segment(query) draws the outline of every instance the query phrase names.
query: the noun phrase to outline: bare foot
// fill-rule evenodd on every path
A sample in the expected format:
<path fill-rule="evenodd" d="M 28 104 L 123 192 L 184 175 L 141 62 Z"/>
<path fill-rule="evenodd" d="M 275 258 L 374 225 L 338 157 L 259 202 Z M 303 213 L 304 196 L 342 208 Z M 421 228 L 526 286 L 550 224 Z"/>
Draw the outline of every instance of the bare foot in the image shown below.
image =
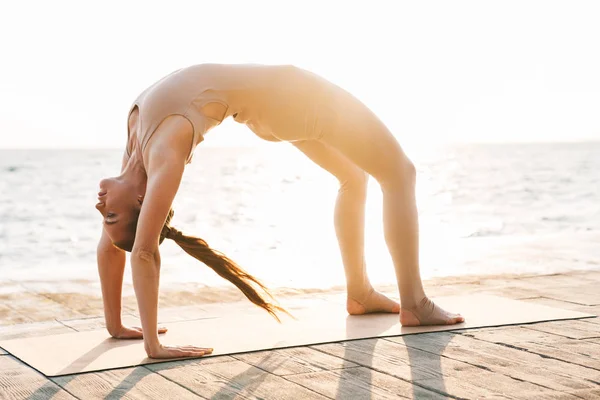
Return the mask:
<path fill-rule="evenodd" d="M 350 297 L 347 298 L 347 312 L 351 315 L 358 315 L 370 313 L 400 313 L 400 305 L 384 295 L 372 289 L 371 289 L 361 302 Z"/>
<path fill-rule="evenodd" d="M 438 325 L 451 325 L 464 322 L 464 318 L 459 314 L 450 313 L 442 309 L 433 303 L 428 297 L 424 297 L 416 307 L 412 308 L 403 308 L 400 312 L 400 322 L 402 326 Z"/>

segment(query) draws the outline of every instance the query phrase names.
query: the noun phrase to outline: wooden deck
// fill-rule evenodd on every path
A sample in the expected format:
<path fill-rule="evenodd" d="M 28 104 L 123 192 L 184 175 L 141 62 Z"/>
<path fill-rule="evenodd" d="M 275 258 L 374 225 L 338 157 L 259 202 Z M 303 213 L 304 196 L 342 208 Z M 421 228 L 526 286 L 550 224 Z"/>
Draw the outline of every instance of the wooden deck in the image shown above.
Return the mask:
<path fill-rule="evenodd" d="M 550 322 L 516 326 L 424 334 L 380 339 L 372 339 L 187 361 L 166 363 L 49 379 L 0 350 L 0 399 L 190 399 L 195 398 L 218 399 L 244 398 L 287 399 L 373 399 L 406 398 L 432 399 L 445 398 L 600 399 L 600 317 L 580 320 Z M 31 336 L 100 328 L 103 322 L 100 298 L 28 288 L 13 282 L 0 282 L 0 339 Z M 538 276 L 510 276 L 437 279 L 426 284 L 430 296 L 464 293 L 488 293 L 598 315 L 600 311 L 600 271 Z M 193 318 L 207 310 L 190 304 L 188 295 L 185 303 L 174 301 L 167 294 L 159 318 L 164 322 Z M 135 304 L 129 296 L 125 302 L 126 319 L 135 319 Z"/>

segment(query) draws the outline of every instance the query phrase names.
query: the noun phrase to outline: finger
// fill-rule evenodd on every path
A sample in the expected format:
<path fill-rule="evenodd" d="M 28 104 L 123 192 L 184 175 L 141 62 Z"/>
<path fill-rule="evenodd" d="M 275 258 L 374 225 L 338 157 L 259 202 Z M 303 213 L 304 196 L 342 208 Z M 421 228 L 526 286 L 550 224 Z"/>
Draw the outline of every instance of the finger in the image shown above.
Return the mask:
<path fill-rule="evenodd" d="M 199 351 L 212 352 L 213 350 L 213 348 L 205 348 L 193 346 L 182 346 L 179 348 L 185 351 Z"/>
<path fill-rule="evenodd" d="M 213 351 L 211 350 L 213 349 L 194 347 L 180 347 L 179 346 L 178 351 L 185 353 L 200 353 L 207 354 Z"/>
<path fill-rule="evenodd" d="M 201 351 L 193 351 L 175 350 L 177 351 L 173 351 L 167 356 L 171 358 L 194 357 L 200 357 L 204 355 L 205 353 Z"/>
<path fill-rule="evenodd" d="M 209 353 L 202 351 L 186 351 L 188 352 L 184 352 L 184 356 L 189 357 L 200 357 L 205 355 Z"/>

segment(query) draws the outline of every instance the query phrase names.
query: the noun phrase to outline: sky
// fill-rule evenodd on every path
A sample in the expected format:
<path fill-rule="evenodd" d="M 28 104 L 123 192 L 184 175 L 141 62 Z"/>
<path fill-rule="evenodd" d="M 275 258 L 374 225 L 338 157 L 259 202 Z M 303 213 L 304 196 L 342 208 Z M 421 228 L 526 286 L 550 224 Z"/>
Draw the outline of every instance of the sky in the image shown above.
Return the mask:
<path fill-rule="evenodd" d="M 294 64 L 319 74 L 355 94 L 387 124 L 401 143 L 582 141 L 600 139 L 600 2 L 588 1 L 349 1 L 171 1 L 167 2 L 141 1 L 115 1 L 93 2 L 72 1 L 2 2 L 0 9 L 0 148 L 121 148 L 125 145 L 127 112 L 136 95 L 163 76 L 185 66 L 204 62 L 224 63 Z M 208 134 L 205 145 L 256 145 L 260 142 L 247 128 L 229 120 Z"/>

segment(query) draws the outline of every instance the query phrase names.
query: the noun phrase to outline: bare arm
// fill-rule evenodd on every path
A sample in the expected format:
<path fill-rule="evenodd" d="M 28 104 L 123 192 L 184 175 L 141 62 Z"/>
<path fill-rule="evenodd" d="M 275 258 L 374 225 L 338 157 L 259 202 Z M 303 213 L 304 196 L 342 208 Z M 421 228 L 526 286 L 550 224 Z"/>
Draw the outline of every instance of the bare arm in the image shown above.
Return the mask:
<path fill-rule="evenodd" d="M 122 326 L 121 314 L 122 300 L 122 287 L 124 271 L 126 260 L 125 252 L 113 245 L 112 240 L 103 228 L 102 233 L 97 249 L 97 255 L 98 271 L 101 283 L 102 294 L 106 326 L 109 333 L 116 338 L 119 334 Z M 129 158 L 127 151 L 123 154 L 122 163 L 122 169 L 124 168 Z"/>
<path fill-rule="evenodd" d="M 114 246 L 108 234 L 103 229 L 101 238 L 97 248 L 97 256 L 98 268 L 101 284 L 105 318 L 107 331 L 113 336 L 117 337 L 122 326 L 121 313 L 122 284 L 126 258 L 124 251 Z"/>
<path fill-rule="evenodd" d="M 156 133 L 157 139 L 168 142 L 155 144 L 155 150 L 150 149 L 147 170 L 148 179 L 146 193 L 138 222 L 137 231 L 131 258 L 133 281 L 144 334 L 144 343 L 146 352 L 150 357 L 159 358 L 193 356 L 200 356 L 206 354 L 208 349 L 186 347 L 169 348 L 160 344 L 157 332 L 157 318 L 160 268 L 159 237 L 175 196 L 179 187 L 189 149 L 189 139 L 191 135 L 191 127 L 188 121 L 179 117 L 171 117 L 164 122 Z"/>

